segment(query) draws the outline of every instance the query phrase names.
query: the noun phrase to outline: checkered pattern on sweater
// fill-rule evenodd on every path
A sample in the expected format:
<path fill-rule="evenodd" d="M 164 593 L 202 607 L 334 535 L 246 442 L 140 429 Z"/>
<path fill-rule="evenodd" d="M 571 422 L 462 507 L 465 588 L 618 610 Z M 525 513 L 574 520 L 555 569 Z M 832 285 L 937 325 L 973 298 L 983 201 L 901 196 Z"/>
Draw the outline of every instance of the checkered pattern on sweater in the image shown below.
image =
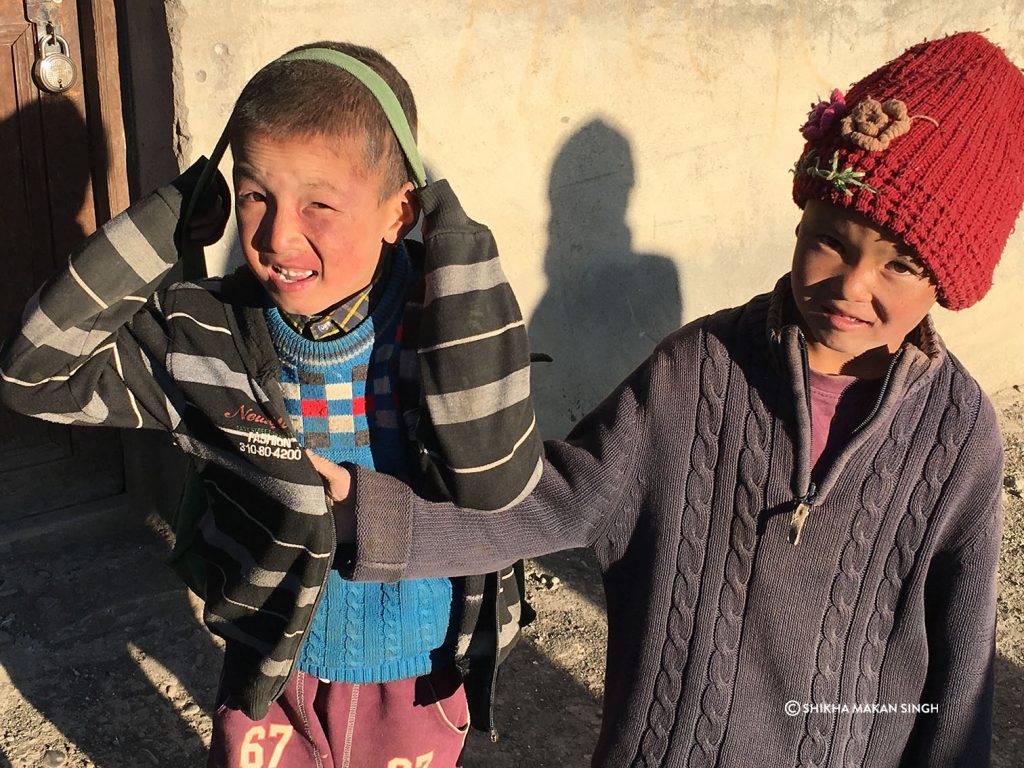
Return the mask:
<path fill-rule="evenodd" d="M 282 384 L 286 407 L 292 426 L 305 447 L 326 454 L 339 454 L 369 448 L 369 433 L 365 392 L 367 365 L 359 365 L 345 371 L 352 376 L 347 380 L 338 380 L 334 369 L 324 368 L 318 371 L 286 367 Z"/>
<path fill-rule="evenodd" d="M 401 348 L 402 326 L 396 311 L 376 328 L 363 326 L 346 335 L 316 342 L 301 337 L 282 317 L 277 308 L 268 308 L 266 313 L 271 334 L 281 362 L 281 387 L 290 424 L 303 446 L 335 462 L 352 462 L 381 471 L 408 477 L 406 460 L 408 448 L 398 392 L 403 357 L 411 352 Z"/>
<path fill-rule="evenodd" d="M 395 358 L 402 352 L 398 343 L 388 343 L 376 347 L 368 363 L 337 367 L 300 368 L 284 363 L 281 383 L 289 419 L 303 446 L 334 460 L 354 460 L 363 466 L 375 466 L 370 452 L 371 428 L 376 441 L 403 440 L 396 377 L 399 367 Z"/>

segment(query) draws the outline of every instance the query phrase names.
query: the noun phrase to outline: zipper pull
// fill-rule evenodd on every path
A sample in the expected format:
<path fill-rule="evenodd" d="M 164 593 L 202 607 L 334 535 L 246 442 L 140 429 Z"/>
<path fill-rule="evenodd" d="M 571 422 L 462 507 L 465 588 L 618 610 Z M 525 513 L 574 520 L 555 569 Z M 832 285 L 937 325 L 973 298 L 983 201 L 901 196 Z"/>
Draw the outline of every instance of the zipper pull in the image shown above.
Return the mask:
<path fill-rule="evenodd" d="M 811 510 L 811 505 L 801 500 L 796 506 L 791 516 L 789 535 L 790 543 L 795 546 L 799 543 L 802 529 Z"/>
<path fill-rule="evenodd" d="M 789 535 L 790 543 L 795 546 L 798 545 L 804 525 L 813 507 L 815 501 L 817 489 L 814 483 L 811 483 L 806 494 L 803 498 L 799 499 L 791 515 Z"/>

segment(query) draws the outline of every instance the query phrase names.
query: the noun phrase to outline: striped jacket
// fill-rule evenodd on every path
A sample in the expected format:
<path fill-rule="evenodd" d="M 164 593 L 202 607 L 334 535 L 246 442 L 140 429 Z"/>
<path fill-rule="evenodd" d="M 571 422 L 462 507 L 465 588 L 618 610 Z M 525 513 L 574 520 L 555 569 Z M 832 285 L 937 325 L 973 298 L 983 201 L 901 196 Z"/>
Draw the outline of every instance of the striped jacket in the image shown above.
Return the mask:
<path fill-rule="evenodd" d="M 263 317 L 264 291 L 245 266 L 228 277 L 159 287 L 178 256 L 172 239 L 190 186 L 189 173 L 109 221 L 70 256 L 67 268 L 46 283 L 30 301 L 17 328 L 0 350 L 0 396 L 12 410 L 58 423 L 165 429 L 192 459 L 205 487 L 208 502 L 191 542 L 205 564 L 205 623 L 227 643 L 221 692 L 250 717 L 259 719 L 284 687 L 322 593 L 337 547 L 332 516 L 320 477 L 304 455 L 288 424 L 279 381 L 279 364 Z M 420 191 L 429 230 L 424 246 L 409 244 L 414 264 L 419 260 L 424 275 L 407 302 L 402 364 L 408 379 L 420 378 L 420 392 L 406 416 L 426 492 L 481 509 L 506 508 L 527 494 L 539 478 L 541 449 L 529 394 L 529 352 L 524 324 L 488 229 L 468 219 L 444 181 Z M 493 664 L 517 635 L 519 613 L 515 579 L 488 577 L 500 587 L 491 605 L 499 618 L 482 681 L 493 682 Z M 466 655 L 478 623 L 487 576 L 465 579 L 458 613 L 460 662 L 472 671 Z"/>

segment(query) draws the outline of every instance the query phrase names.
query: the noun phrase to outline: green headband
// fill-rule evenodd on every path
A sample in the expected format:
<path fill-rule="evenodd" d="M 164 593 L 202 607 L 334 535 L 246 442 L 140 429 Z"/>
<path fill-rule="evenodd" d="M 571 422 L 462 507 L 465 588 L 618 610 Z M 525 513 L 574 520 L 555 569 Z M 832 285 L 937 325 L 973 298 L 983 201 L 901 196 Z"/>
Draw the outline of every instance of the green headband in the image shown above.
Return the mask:
<path fill-rule="evenodd" d="M 412 176 L 416 189 L 426 185 L 425 170 L 405 114 L 395 94 L 385 81 L 366 64 L 342 52 L 326 48 L 309 48 L 287 53 L 266 66 L 291 61 L 315 61 L 334 65 L 348 72 L 361 82 L 373 95 L 383 110 L 396 137 Z M 179 234 L 181 257 L 185 279 L 207 276 L 202 248 L 189 245 L 185 240 L 189 224 L 199 200 L 207 189 L 229 143 L 227 127 L 217 143 L 209 160 L 203 168 L 189 201 Z"/>
<path fill-rule="evenodd" d="M 409 167 L 416 188 L 424 187 L 426 183 L 424 167 L 404 111 L 391 88 L 376 72 L 364 63 L 348 55 L 332 49 L 320 48 L 310 48 L 286 54 L 273 62 L 302 61 L 316 61 L 334 65 L 348 72 L 360 81 L 373 95 L 383 110 L 396 137 Z"/>

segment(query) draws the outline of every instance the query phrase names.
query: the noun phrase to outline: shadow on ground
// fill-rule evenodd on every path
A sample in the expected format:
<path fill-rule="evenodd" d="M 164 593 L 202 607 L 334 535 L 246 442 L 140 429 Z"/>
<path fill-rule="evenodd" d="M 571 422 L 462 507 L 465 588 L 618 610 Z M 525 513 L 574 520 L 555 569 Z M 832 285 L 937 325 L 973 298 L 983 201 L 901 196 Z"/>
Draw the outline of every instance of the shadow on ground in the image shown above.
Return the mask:
<path fill-rule="evenodd" d="M 526 562 L 528 597 L 539 615 L 535 623 L 525 629 L 521 643 L 502 667 L 495 709 L 496 724 L 500 734 L 499 742 L 491 744 L 486 734 L 474 731 L 467 742 L 465 768 L 566 768 L 589 765 L 600 726 L 604 668 L 607 634 L 602 583 L 596 561 L 589 550 L 573 550 Z M 560 579 L 557 588 L 546 586 L 554 575 Z"/>
<path fill-rule="evenodd" d="M 3 546 L 0 566 L 3 642 L 0 646 L 0 663 L 14 690 L 4 693 L 2 706 L 6 759 L 15 766 L 95 765 L 104 768 L 151 765 L 177 768 L 205 763 L 204 737 L 209 733 L 207 711 L 213 699 L 222 654 L 211 638 L 198 624 L 186 591 L 163 561 L 170 549 L 154 527 L 129 513 L 118 517 L 96 517 L 54 533 Z"/>
<path fill-rule="evenodd" d="M 995 666 L 995 687 L 993 753 L 992 768 L 1020 768 L 1024 753 L 1024 668 L 1013 661 L 997 656 Z"/>

